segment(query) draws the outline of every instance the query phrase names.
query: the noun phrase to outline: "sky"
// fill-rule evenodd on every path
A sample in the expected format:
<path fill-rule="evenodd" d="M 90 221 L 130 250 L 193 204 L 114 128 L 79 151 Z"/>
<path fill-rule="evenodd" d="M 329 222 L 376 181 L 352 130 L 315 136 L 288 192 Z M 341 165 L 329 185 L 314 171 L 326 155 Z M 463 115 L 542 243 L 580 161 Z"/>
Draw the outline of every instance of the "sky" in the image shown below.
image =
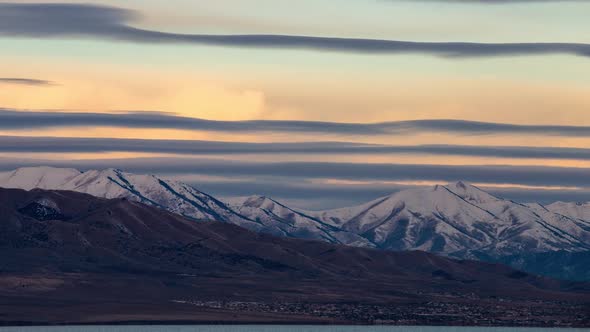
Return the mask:
<path fill-rule="evenodd" d="M 220 197 L 266 195 L 300 208 L 325 209 L 361 203 L 399 190 L 461 180 L 475 184 L 495 194 L 522 202 L 590 201 L 590 33 L 590 1 L 544 0 L 231 0 L 172 0 L 0 1 L 0 169 L 45 165 L 86 169 L 113 167 L 136 173 L 150 173 L 190 183 L 201 190 Z"/>

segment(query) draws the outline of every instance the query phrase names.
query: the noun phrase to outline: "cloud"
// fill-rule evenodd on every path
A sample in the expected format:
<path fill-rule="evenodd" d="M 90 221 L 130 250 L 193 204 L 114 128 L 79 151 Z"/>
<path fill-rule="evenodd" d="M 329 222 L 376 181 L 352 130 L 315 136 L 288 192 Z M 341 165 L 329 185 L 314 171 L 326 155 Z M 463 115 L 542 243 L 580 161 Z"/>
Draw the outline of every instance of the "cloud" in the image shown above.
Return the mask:
<path fill-rule="evenodd" d="M 124 152 L 153 153 L 194 155 L 226 155 L 249 154 L 294 154 L 317 155 L 333 154 L 356 155 L 422 154 L 429 155 L 449 155 L 479 157 L 511 158 L 524 159 L 563 159 L 590 160 L 590 149 L 574 148 L 506 146 L 446 145 L 423 145 L 401 146 L 353 143 L 345 142 L 259 143 L 182 140 L 91 138 L 26 137 L 18 136 L 0 136 L 0 152 L 35 153 L 79 153 Z"/>
<path fill-rule="evenodd" d="M 177 116 L 170 114 L 154 112 L 91 113 L 54 111 L 23 111 L 0 108 L 0 129 L 11 130 L 25 130 L 45 128 L 70 127 L 89 127 L 152 128 L 237 133 L 257 132 L 312 133 L 336 135 L 356 135 L 365 136 L 410 134 L 420 132 L 453 133 L 467 135 L 489 135 L 504 134 L 582 137 L 590 137 L 590 127 L 584 126 L 530 125 L 522 125 L 456 120 L 446 120 L 442 119 L 371 123 L 351 123 L 300 121 L 275 121 L 263 120 L 241 121 L 219 121 Z"/>
<path fill-rule="evenodd" d="M 584 168 L 513 166 L 464 166 L 328 163 L 256 163 L 231 160 L 216 160 L 192 158 L 153 158 L 86 160 L 42 160 L 7 158 L 0 160 L 0 170 L 8 171 L 19 167 L 44 165 L 60 167 L 73 167 L 83 170 L 108 168 L 113 167 L 123 169 L 130 172 L 156 174 L 166 177 L 178 178 L 214 195 L 225 196 L 242 196 L 260 194 L 281 199 L 290 199 L 307 202 L 299 207 L 312 206 L 319 208 L 342 206 L 365 202 L 412 186 L 394 182 L 424 181 L 443 183 L 461 180 L 475 183 L 504 184 L 513 184 L 513 188 L 485 188 L 485 185 L 478 185 L 496 194 L 523 202 L 536 201 L 547 203 L 560 200 L 567 201 L 587 201 L 590 193 L 590 169 Z M 516 185 L 567 187 L 563 189 L 520 189 Z M 324 182 L 325 179 L 353 180 L 349 181 Z"/>
<path fill-rule="evenodd" d="M 343 38 L 285 35 L 231 35 L 181 34 L 136 28 L 132 24 L 142 17 L 136 12 L 122 8 L 83 4 L 48 3 L 32 4 L 0 3 L 0 36 L 15 37 L 48 38 L 97 38 L 142 43 L 176 43 L 249 48 L 302 49 L 310 50 L 373 54 L 390 54 L 411 53 L 426 54 L 451 58 L 552 54 L 567 54 L 590 57 L 590 44 L 576 43 L 481 43 L 459 42 L 422 42 L 353 38 Z"/>
<path fill-rule="evenodd" d="M 119 161 L 121 168 L 130 168 L 140 171 L 156 173 L 166 172 L 175 174 L 180 173 L 230 177 L 258 177 L 265 176 L 316 179 L 334 179 L 356 181 L 431 181 L 444 182 L 465 181 L 479 183 L 504 183 L 535 186 L 590 187 L 589 169 L 583 168 L 553 167 L 507 166 L 464 165 L 460 166 L 449 165 L 399 164 L 372 164 L 321 162 L 296 162 L 262 163 L 246 162 L 234 160 L 212 160 L 194 159 L 186 160 L 166 158 L 156 160 L 145 159 L 143 165 L 127 164 L 125 160 Z"/>
<path fill-rule="evenodd" d="M 25 78 L 4 78 L 0 77 L 0 84 L 14 84 L 18 85 L 39 86 L 50 86 L 55 85 L 55 83 L 51 81 L 35 79 Z"/>
<path fill-rule="evenodd" d="M 590 168 L 564 167 L 461 165 L 397 164 L 379 164 L 320 162 L 248 162 L 239 160 L 196 158 L 168 158 L 159 158 L 107 159 L 103 160 L 21 160 L 14 158 L 0 161 L 0 169 L 10 169 L 30 165 L 44 165 L 62 167 L 74 167 L 82 169 L 110 168 L 114 167 L 137 173 L 168 174 L 197 174 L 201 176 L 214 176 L 231 178 L 258 177 L 273 177 L 303 179 L 333 179 L 351 181 L 424 181 L 444 183 L 458 181 L 465 181 L 475 183 L 512 184 L 524 186 L 571 187 L 590 188 Z"/>
<path fill-rule="evenodd" d="M 351 206 L 362 204 L 380 197 L 388 196 L 398 191 L 417 187 L 404 185 L 388 184 L 380 185 L 376 183 L 361 185 L 335 185 L 306 183 L 299 180 L 285 179 L 270 181 L 263 181 L 256 179 L 252 181 L 226 182 L 197 182 L 191 183 L 198 189 L 224 197 L 248 196 L 254 193 L 259 194 L 289 202 L 290 206 L 306 209 L 314 209 L 318 210 Z M 492 195 L 525 203 L 536 202 L 543 204 L 549 204 L 557 201 L 574 202 L 583 202 L 588 201 L 590 194 L 590 189 L 578 190 L 554 190 L 507 188 L 502 189 L 481 187 Z"/>

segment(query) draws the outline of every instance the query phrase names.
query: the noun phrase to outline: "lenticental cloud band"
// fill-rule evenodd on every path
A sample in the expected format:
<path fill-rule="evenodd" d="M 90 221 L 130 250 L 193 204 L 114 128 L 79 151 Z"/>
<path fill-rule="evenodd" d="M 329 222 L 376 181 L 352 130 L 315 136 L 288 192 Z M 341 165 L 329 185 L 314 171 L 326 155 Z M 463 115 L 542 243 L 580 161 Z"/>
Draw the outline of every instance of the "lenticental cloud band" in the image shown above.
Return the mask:
<path fill-rule="evenodd" d="M 441 183 L 460 181 L 479 183 L 514 184 L 524 186 L 536 186 L 574 188 L 590 188 L 590 168 L 531 166 L 444 165 L 420 164 L 372 164 L 337 162 L 252 162 L 236 160 L 197 158 L 168 158 L 154 158 L 70 160 L 43 160 L 43 165 L 62 167 L 74 167 L 82 169 L 90 169 L 121 168 L 133 173 L 178 174 L 235 178 L 264 177 L 303 179 L 335 179 L 345 181 L 373 181 L 377 182 L 388 181 L 425 181 Z M 0 161 L 0 169 L 8 170 L 28 165 L 27 160 Z M 40 165 L 39 161 L 31 161 L 32 165 Z"/>
<path fill-rule="evenodd" d="M 11 158 L 0 158 L 0 171 L 8 171 L 21 167 L 42 165 L 60 167 L 74 167 L 82 170 L 95 169 L 118 168 L 135 173 L 143 174 L 148 173 L 177 178 L 184 182 L 194 184 L 197 188 L 222 196 L 233 196 L 250 195 L 254 192 L 272 197 L 298 199 L 306 201 L 312 198 L 332 199 L 337 206 L 345 201 L 351 204 L 360 203 L 426 182 L 444 183 L 462 180 L 482 185 L 489 184 L 492 188 L 491 192 L 524 202 L 586 201 L 590 191 L 590 183 L 587 176 L 590 172 L 587 168 L 514 166 L 491 166 L 479 165 L 461 166 L 439 165 L 367 164 L 350 163 L 290 162 L 283 163 L 247 162 L 236 160 L 218 160 L 202 158 L 128 158 L 124 159 L 54 160 Z M 511 184 L 508 186 L 498 186 L 494 184 Z M 324 201 L 320 207 L 325 209 Z"/>
<path fill-rule="evenodd" d="M 13 3 L 0 3 L 0 36 L 7 37 L 50 38 L 91 38 L 143 43 L 176 43 L 232 47 L 256 48 L 293 49 L 369 54 L 401 54 L 405 53 L 424 54 L 450 58 L 503 56 L 557 54 L 566 54 L 590 57 L 590 44 L 578 43 L 557 43 L 553 42 L 539 43 L 490 43 L 409 41 L 313 36 L 281 35 L 269 34 L 239 35 L 184 34 L 137 28 L 131 25 L 140 18 L 139 13 L 121 8 L 93 5 L 57 3 L 52 4 L 42 3 L 17 4 Z"/>
<path fill-rule="evenodd" d="M 590 149 L 578 148 L 507 146 L 457 145 L 386 145 L 337 142 L 261 143 L 227 142 L 192 140 L 129 139 L 105 138 L 77 138 L 43 137 L 0 136 L 0 152 L 11 153 L 88 153 L 121 152 L 151 153 L 185 155 L 223 155 L 258 154 L 297 154 L 316 155 L 320 154 L 361 155 L 390 155 L 401 154 L 446 155 L 477 157 L 508 158 L 525 159 L 551 159 L 590 160 Z"/>
<path fill-rule="evenodd" d="M 440 119 L 371 123 L 354 123 L 276 120 L 220 121 L 178 116 L 169 113 L 147 112 L 96 113 L 84 112 L 46 111 L 25 111 L 0 108 L 0 129 L 9 130 L 25 130 L 47 128 L 92 127 L 147 128 L 172 129 L 217 132 L 242 133 L 270 132 L 293 133 L 310 133 L 344 135 L 374 136 L 381 135 L 396 135 L 426 132 L 450 133 L 468 135 L 493 135 L 497 134 L 518 135 L 548 135 L 574 137 L 590 137 L 590 126 L 531 125 L 523 125 L 457 120 Z"/>

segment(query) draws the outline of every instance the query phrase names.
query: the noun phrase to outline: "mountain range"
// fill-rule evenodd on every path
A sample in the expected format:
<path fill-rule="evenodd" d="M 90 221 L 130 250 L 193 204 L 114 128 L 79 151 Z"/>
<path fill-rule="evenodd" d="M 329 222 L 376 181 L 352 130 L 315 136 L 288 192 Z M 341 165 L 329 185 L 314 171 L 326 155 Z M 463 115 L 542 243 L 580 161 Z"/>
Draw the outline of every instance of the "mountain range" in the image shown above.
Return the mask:
<path fill-rule="evenodd" d="M 239 323 L 373 323 L 378 320 L 404 324 L 546 325 L 589 326 L 588 317 L 582 313 L 590 298 L 590 284 L 586 282 L 561 281 L 517 271 L 501 264 L 451 259 L 420 251 L 397 252 L 332 244 L 327 242 L 287 238 L 254 232 L 223 222 L 200 222 L 125 198 L 107 199 L 70 191 L 0 189 L 0 304 L 0 324 L 13 325 L 168 322 L 181 323 L 228 322 Z"/>
<path fill-rule="evenodd" d="M 44 167 L 18 169 L 0 174 L 0 186 L 5 188 L 61 190 L 75 191 L 103 198 L 125 198 L 154 206 L 197 221 L 220 221 L 240 226 L 256 232 L 268 233 L 277 236 L 325 241 L 330 243 L 395 251 L 419 250 L 462 259 L 476 259 L 504 263 L 531 272 L 567 279 L 590 280 L 590 272 L 585 268 L 590 260 L 590 204 L 560 202 L 549 205 L 535 203 L 525 204 L 496 197 L 475 186 L 461 182 L 427 188 L 410 189 L 357 206 L 325 211 L 308 211 L 292 208 L 268 197 L 258 196 L 223 201 L 181 182 L 168 180 L 152 175 L 136 175 L 113 169 L 84 171 Z M 561 264 L 547 264 L 557 260 Z"/>

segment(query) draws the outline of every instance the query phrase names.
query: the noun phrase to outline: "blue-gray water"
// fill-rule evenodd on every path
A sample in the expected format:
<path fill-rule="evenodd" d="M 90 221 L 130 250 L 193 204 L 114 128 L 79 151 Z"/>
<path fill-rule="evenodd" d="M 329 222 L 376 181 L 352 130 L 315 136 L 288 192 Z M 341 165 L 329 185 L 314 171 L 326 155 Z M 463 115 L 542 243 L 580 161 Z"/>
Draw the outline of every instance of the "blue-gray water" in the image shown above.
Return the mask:
<path fill-rule="evenodd" d="M 525 328 L 467 327 L 383 327 L 361 326 L 259 326 L 254 325 L 250 326 L 103 326 L 81 327 L 76 326 L 66 327 L 18 327 L 0 328 L 0 332 L 75 332 L 79 331 L 84 332 L 165 332 L 169 331 L 188 332 L 312 332 L 316 331 L 323 332 L 467 332 L 471 331 L 482 332 L 510 332 L 514 331 L 529 332 L 541 332 L 545 331 L 552 332 L 588 332 L 590 329 L 559 329 Z"/>

